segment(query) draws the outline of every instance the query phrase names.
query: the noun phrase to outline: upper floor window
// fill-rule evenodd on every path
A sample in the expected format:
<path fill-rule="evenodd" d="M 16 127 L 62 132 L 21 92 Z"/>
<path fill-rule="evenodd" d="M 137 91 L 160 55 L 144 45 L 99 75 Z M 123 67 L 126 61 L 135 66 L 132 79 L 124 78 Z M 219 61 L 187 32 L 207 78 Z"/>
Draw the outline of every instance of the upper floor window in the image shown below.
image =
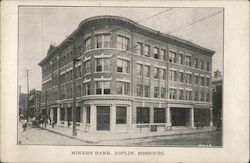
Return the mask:
<path fill-rule="evenodd" d="M 175 63 L 176 61 L 176 52 L 170 51 L 169 54 L 169 62 L 171 62 Z"/>
<path fill-rule="evenodd" d="M 146 65 L 144 67 L 144 76 L 146 77 L 150 77 L 150 66 Z"/>
<path fill-rule="evenodd" d="M 197 68 L 198 68 L 198 59 L 196 57 L 194 60 L 194 67 Z"/>
<path fill-rule="evenodd" d="M 108 81 L 97 81 L 96 84 L 96 94 L 110 94 L 110 82 Z"/>
<path fill-rule="evenodd" d="M 202 59 L 200 62 L 200 69 L 202 69 L 203 71 L 204 67 L 204 61 Z"/>
<path fill-rule="evenodd" d="M 142 68 L 142 64 L 137 64 L 137 74 L 138 76 L 142 76 L 143 74 Z"/>
<path fill-rule="evenodd" d="M 117 72 L 129 73 L 129 61 L 120 59 L 117 59 Z"/>
<path fill-rule="evenodd" d="M 191 99 L 191 91 L 187 90 L 186 91 L 186 100 L 190 101 Z"/>
<path fill-rule="evenodd" d="M 206 85 L 209 86 L 210 84 L 210 78 L 207 78 Z"/>
<path fill-rule="evenodd" d="M 172 99 L 176 99 L 176 93 L 177 95 L 176 89 L 174 89 L 170 88 L 169 94 L 169 98 Z"/>
<path fill-rule="evenodd" d="M 159 68 L 155 67 L 154 70 L 154 77 L 155 79 L 159 79 L 159 76 L 160 72 Z"/>
<path fill-rule="evenodd" d="M 210 69 L 210 65 L 208 61 L 206 65 L 206 70 L 209 71 Z"/>
<path fill-rule="evenodd" d="M 161 98 L 165 98 L 166 92 L 166 88 L 162 87 L 161 88 Z"/>
<path fill-rule="evenodd" d="M 159 98 L 159 87 L 154 87 L 154 98 Z"/>
<path fill-rule="evenodd" d="M 209 102 L 210 100 L 210 96 L 209 98 L 210 94 L 208 90 L 207 89 L 206 98 L 206 102 Z"/>
<path fill-rule="evenodd" d="M 166 60 L 167 60 L 166 51 L 167 50 L 161 49 L 160 52 L 161 59 Z"/>
<path fill-rule="evenodd" d="M 204 77 L 201 77 L 201 86 L 204 86 L 205 84 Z"/>
<path fill-rule="evenodd" d="M 90 48 L 90 38 L 87 38 L 85 41 L 85 47 L 86 51 L 90 50 L 91 46 Z"/>
<path fill-rule="evenodd" d="M 190 66 L 191 64 L 191 57 L 190 56 L 186 56 L 185 59 L 185 64 L 186 66 Z"/>
<path fill-rule="evenodd" d="M 128 95 L 129 93 L 129 83 L 125 82 L 117 82 L 117 94 L 121 94 Z"/>
<path fill-rule="evenodd" d="M 154 57 L 155 59 L 159 59 L 159 48 L 155 47 L 154 50 Z"/>
<path fill-rule="evenodd" d="M 142 96 L 143 85 L 141 84 L 137 84 L 137 96 Z"/>
<path fill-rule="evenodd" d="M 166 80 L 166 70 L 164 69 L 160 69 L 161 73 L 160 71 L 161 77 L 162 80 Z"/>
<path fill-rule="evenodd" d="M 195 91 L 194 97 L 194 101 L 198 101 L 198 88 L 196 88 Z"/>
<path fill-rule="evenodd" d="M 178 54 L 178 64 L 183 64 L 183 54 Z"/>
<path fill-rule="evenodd" d="M 179 94 L 178 98 L 179 100 L 183 100 L 184 91 L 179 89 L 179 91 L 178 96 Z"/>
<path fill-rule="evenodd" d="M 96 60 L 96 72 L 109 71 L 110 71 L 110 59 L 108 58 L 99 58 L 97 59 Z"/>
<path fill-rule="evenodd" d="M 125 50 L 129 50 L 129 39 L 123 36 L 118 35 L 117 40 L 117 48 L 120 49 Z"/>
<path fill-rule="evenodd" d="M 98 35 L 95 37 L 96 41 L 96 46 L 94 47 L 99 48 L 110 48 L 110 35 L 106 34 L 102 34 L 104 35 Z"/>
<path fill-rule="evenodd" d="M 90 73 L 90 60 L 87 60 L 85 63 L 85 68 L 86 74 L 89 73 Z"/>
<path fill-rule="evenodd" d="M 145 45 L 145 50 L 144 48 L 145 56 L 149 57 L 150 55 L 150 46 L 149 45 Z"/>
<path fill-rule="evenodd" d="M 194 77 L 195 82 L 194 80 L 195 85 L 198 85 L 199 83 L 199 79 L 198 75 L 195 75 L 195 79 Z"/>
<path fill-rule="evenodd" d="M 150 86 L 146 85 L 144 87 L 144 95 L 145 97 L 149 97 L 150 95 Z"/>
<path fill-rule="evenodd" d="M 142 55 L 142 43 L 138 42 L 137 43 L 136 48 L 136 52 L 138 55 Z"/>
<path fill-rule="evenodd" d="M 169 77 L 170 81 L 176 81 L 176 71 L 170 70 L 169 71 Z"/>
<path fill-rule="evenodd" d="M 184 76 L 183 72 L 178 72 L 178 76 L 179 82 L 184 82 Z"/>
<path fill-rule="evenodd" d="M 186 83 L 191 84 L 192 84 L 192 78 L 191 74 L 186 74 Z"/>

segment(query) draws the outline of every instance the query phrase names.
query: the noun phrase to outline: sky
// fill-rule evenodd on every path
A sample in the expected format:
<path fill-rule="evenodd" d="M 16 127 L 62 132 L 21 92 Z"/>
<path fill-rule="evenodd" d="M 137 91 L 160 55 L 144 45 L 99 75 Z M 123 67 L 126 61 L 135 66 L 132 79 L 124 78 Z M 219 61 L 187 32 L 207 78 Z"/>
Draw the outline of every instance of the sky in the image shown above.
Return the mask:
<path fill-rule="evenodd" d="M 27 93 L 27 68 L 29 71 L 29 90 L 34 89 L 41 90 L 41 78 L 42 74 L 41 67 L 37 64 L 47 55 L 47 51 L 51 43 L 55 43 L 58 45 L 77 28 L 81 21 L 92 16 L 105 15 L 113 15 L 125 17 L 145 26 L 164 33 L 174 35 L 178 37 L 192 42 L 209 49 L 216 51 L 213 57 L 212 71 L 223 70 L 223 12 L 222 8 L 158 8 L 104 7 L 19 7 L 19 84 L 21 87 L 21 92 Z"/>

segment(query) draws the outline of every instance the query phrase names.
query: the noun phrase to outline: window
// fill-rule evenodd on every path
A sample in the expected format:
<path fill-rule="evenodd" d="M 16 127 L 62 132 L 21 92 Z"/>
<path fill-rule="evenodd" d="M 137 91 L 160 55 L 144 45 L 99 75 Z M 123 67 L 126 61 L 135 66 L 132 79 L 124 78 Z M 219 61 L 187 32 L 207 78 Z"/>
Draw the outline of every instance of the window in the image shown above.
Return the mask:
<path fill-rule="evenodd" d="M 165 109 L 163 108 L 154 108 L 154 123 L 165 123 Z"/>
<path fill-rule="evenodd" d="M 146 77 L 150 77 L 150 66 L 145 65 L 144 68 L 144 76 Z"/>
<path fill-rule="evenodd" d="M 144 48 L 145 52 L 145 56 L 149 57 L 150 55 L 150 46 L 149 45 L 145 45 L 145 50 Z"/>
<path fill-rule="evenodd" d="M 171 96 L 168 98 L 172 99 L 176 99 L 176 93 L 177 95 L 176 89 L 174 89 L 170 88 L 169 96 Z"/>
<path fill-rule="evenodd" d="M 150 95 L 150 86 L 145 85 L 144 88 L 144 95 L 145 97 L 149 97 Z"/>
<path fill-rule="evenodd" d="M 207 64 L 206 70 L 209 71 L 210 69 L 210 63 L 208 61 Z"/>
<path fill-rule="evenodd" d="M 123 36 L 119 36 L 118 34 L 117 41 L 117 48 L 119 49 L 126 50 L 130 49 L 128 47 L 129 43 L 128 45 L 129 39 Z"/>
<path fill-rule="evenodd" d="M 200 101 L 204 101 L 204 90 L 201 90 L 200 93 Z"/>
<path fill-rule="evenodd" d="M 184 76 L 183 72 L 178 72 L 178 76 L 179 82 L 184 82 Z"/>
<path fill-rule="evenodd" d="M 170 81 L 176 81 L 176 71 L 170 70 L 169 71 L 169 77 Z"/>
<path fill-rule="evenodd" d="M 86 123 L 90 123 L 90 106 L 86 106 Z"/>
<path fill-rule="evenodd" d="M 80 107 L 76 107 L 76 122 L 80 122 L 80 114 L 81 116 L 80 111 Z"/>
<path fill-rule="evenodd" d="M 206 84 L 209 88 L 210 83 L 210 79 L 208 77 L 207 79 Z"/>
<path fill-rule="evenodd" d="M 65 120 L 65 108 L 60 108 L 60 120 L 63 121 Z"/>
<path fill-rule="evenodd" d="M 85 45 L 86 51 L 89 51 L 90 49 L 90 38 L 87 38 L 85 41 Z"/>
<path fill-rule="evenodd" d="M 178 54 L 178 64 L 183 64 L 183 54 Z"/>
<path fill-rule="evenodd" d="M 123 94 L 128 95 L 129 93 L 129 83 L 125 82 L 117 82 L 117 94 Z"/>
<path fill-rule="evenodd" d="M 86 83 L 85 84 L 86 95 L 90 95 L 90 82 L 88 82 Z"/>
<path fill-rule="evenodd" d="M 150 113 L 149 112 L 149 108 L 143 107 L 137 107 L 136 118 L 136 122 L 139 123 L 149 123 L 149 119 Z"/>
<path fill-rule="evenodd" d="M 203 71 L 204 67 L 204 61 L 202 59 L 200 62 L 200 69 L 202 69 Z"/>
<path fill-rule="evenodd" d="M 159 98 L 159 87 L 154 87 L 154 98 Z"/>
<path fill-rule="evenodd" d="M 161 49 L 160 54 L 161 59 L 163 60 L 167 60 L 166 55 L 166 50 L 162 49 Z"/>
<path fill-rule="evenodd" d="M 192 84 L 192 78 L 191 74 L 186 74 L 186 83 L 191 84 Z"/>
<path fill-rule="evenodd" d="M 197 68 L 198 68 L 198 59 L 196 57 L 194 60 L 194 67 Z"/>
<path fill-rule="evenodd" d="M 110 59 L 104 58 L 99 58 L 97 59 L 96 60 L 96 72 L 109 71 L 110 71 Z"/>
<path fill-rule="evenodd" d="M 201 77 L 201 86 L 204 86 L 204 77 Z"/>
<path fill-rule="evenodd" d="M 195 75 L 195 85 L 198 85 L 199 81 L 198 75 Z"/>
<path fill-rule="evenodd" d="M 142 96 L 142 91 L 143 87 L 142 84 L 137 84 L 137 96 Z"/>
<path fill-rule="evenodd" d="M 166 92 L 166 88 L 162 87 L 161 88 L 161 98 L 165 98 Z"/>
<path fill-rule="evenodd" d="M 142 68 L 142 64 L 137 64 L 137 74 L 138 76 L 142 76 L 143 74 Z"/>
<path fill-rule="evenodd" d="M 106 34 L 102 35 L 98 35 L 95 37 L 96 41 L 96 46 L 94 47 L 99 48 L 109 48 L 110 46 L 110 35 Z"/>
<path fill-rule="evenodd" d="M 190 56 L 186 56 L 185 59 L 185 64 L 186 66 L 190 66 L 191 64 L 191 57 Z"/>
<path fill-rule="evenodd" d="M 89 60 L 85 62 L 85 66 L 86 74 L 90 73 L 90 60 Z"/>
<path fill-rule="evenodd" d="M 138 55 L 142 55 L 142 43 L 138 42 L 137 43 L 136 48 L 136 52 Z"/>
<path fill-rule="evenodd" d="M 210 102 L 209 101 L 210 97 L 209 99 L 210 94 L 208 89 L 207 91 L 206 100 L 206 102 Z"/>
<path fill-rule="evenodd" d="M 159 59 L 159 48 L 155 47 L 154 50 L 154 57 L 155 59 Z"/>
<path fill-rule="evenodd" d="M 129 62 L 127 60 L 117 59 L 117 72 L 129 73 Z"/>
<path fill-rule="evenodd" d="M 180 89 L 179 88 L 178 98 L 179 100 L 183 100 L 184 91 Z"/>
<path fill-rule="evenodd" d="M 127 114 L 127 108 L 123 106 L 117 106 L 116 109 L 116 124 L 126 124 Z"/>
<path fill-rule="evenodd" d="M 190 101 L 191 99 L 191 91 L 187 90 L 186 91 L 186 100 Z"/>
<path fill-rule="evenodd" d="M 194 101 L 198 101 L 198 88 L 195 89 Z"/>
<path fill-rule="evenodd" d="M 105 81 L 105 82 L 98 81 L 97 83 L 96 81 L 96 94 L 110 94 L 110 82 Z"/>
<path fill-rule="evenodd" d="M 162 80 L 166 80 L 166 70 L 164 69 L 160 69 L 161 73 L 160 71 L 161 77 Z"/>
<path fill-rule="evenodd" d="M 160 71 L 159 68 L 155 67 L 154 70 L 154 77 L 155 79 L 159 79 L 159 75 Z"/>
<path fill-rule="evenodd" d="M 176 52 L 170 51 L 169 54 L 169 62 L 171 62 L 175 63 L 176 61 Z"/>

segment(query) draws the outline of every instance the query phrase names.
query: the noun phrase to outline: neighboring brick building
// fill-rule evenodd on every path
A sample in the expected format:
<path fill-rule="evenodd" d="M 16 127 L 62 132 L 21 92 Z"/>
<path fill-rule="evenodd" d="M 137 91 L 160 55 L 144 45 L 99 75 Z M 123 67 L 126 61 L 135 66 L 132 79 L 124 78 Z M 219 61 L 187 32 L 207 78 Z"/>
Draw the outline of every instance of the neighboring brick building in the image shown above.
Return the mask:
<path fill-rule="evenodd" d="M 39 117 L 41 114 L 40 104 L 41 100 L 41 91 L 38 91 L 34 89 L 32 89 L 29 94 L 29 115 L 31 118 L 35 117 Z"/>
<path fill-rule="evenodd" d="M 73 100 L 72 73 L 72 59 L 74 55 L 81 60 L 76 65 L 76 88 L 77 104 L 76 115 L 77 127 L 89 132 L 93 132 L 101 130 L 107 130 L 112 132 L 149 131 L 152 125 L 156 125 L 159 132 L 165 130 L 170 126 L 179 126 L 194 127 L 197 121 L 203 121 L 205 125 L 212 125 L 212 97 L 211 80 L 212 58 L 214 51 L 204 48 L 185 40 L 150 29 L 125 18 L 113 16 L 98 16 L 86 19 L 80 23 L 77 29 L 58 46 L 51 45 L 46 56 L 39 64 L 42 68 L 42 97 L 41 106 L 44 110 L 47 108 L 51 118 L 57 121 L 57 125 L 66 126 L 71 126 L 72 120 L 72 104 Z"/>
<path fill-rule="evenodd" d="M 214 76 L 212 82 L 213 98 L 213 119 L 214 125 L 221 129 L 222 125 L 222 104 L 223 100 L 222 95 L 222 76 L 221 72 L 217 70 L 217 71 L 214 72 Z"/>

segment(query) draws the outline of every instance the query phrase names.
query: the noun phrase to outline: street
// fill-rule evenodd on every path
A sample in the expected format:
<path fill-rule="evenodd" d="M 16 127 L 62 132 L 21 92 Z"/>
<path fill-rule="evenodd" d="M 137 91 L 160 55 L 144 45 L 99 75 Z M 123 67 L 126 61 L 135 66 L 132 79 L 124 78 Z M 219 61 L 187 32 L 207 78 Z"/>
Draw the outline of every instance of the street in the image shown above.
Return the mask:
<path fill-rule="evenodd" d="M 186 134 L 170 135 L 166 136 L 166 135 L 148 137 L 140 138 L 131 138 L 120 140 L 110 140 L 98 141 L 94 143 L 84 141 L 79 138 L 74 138 L 60 134 L 40 128 L 32 128 L 28 127 L 27 131 L 23 132 L 22 125 L 20 122 L 18 126 L 19 127 L 18 134 L 18 140 L 19 144 L 34 145 L 107 145 L 130 146 L 169 146 L 192 147 L 217 147 L 221 146 L 221 132 L 217 131 L 198 133 Z"/>
<path fill-rule="evenodd" d="M 32 145 L 87 145 L 90 143 L 86 143 L 86 142 L 74 139 L 61 135 L 55 133 L 39 128 L 31 128 L 29 127 L 28 126 L 27 131 L 23 132 L 23 130 L 20 123 L 19 125 L 18 123 L 18 140 L 19 144 Z"/>

